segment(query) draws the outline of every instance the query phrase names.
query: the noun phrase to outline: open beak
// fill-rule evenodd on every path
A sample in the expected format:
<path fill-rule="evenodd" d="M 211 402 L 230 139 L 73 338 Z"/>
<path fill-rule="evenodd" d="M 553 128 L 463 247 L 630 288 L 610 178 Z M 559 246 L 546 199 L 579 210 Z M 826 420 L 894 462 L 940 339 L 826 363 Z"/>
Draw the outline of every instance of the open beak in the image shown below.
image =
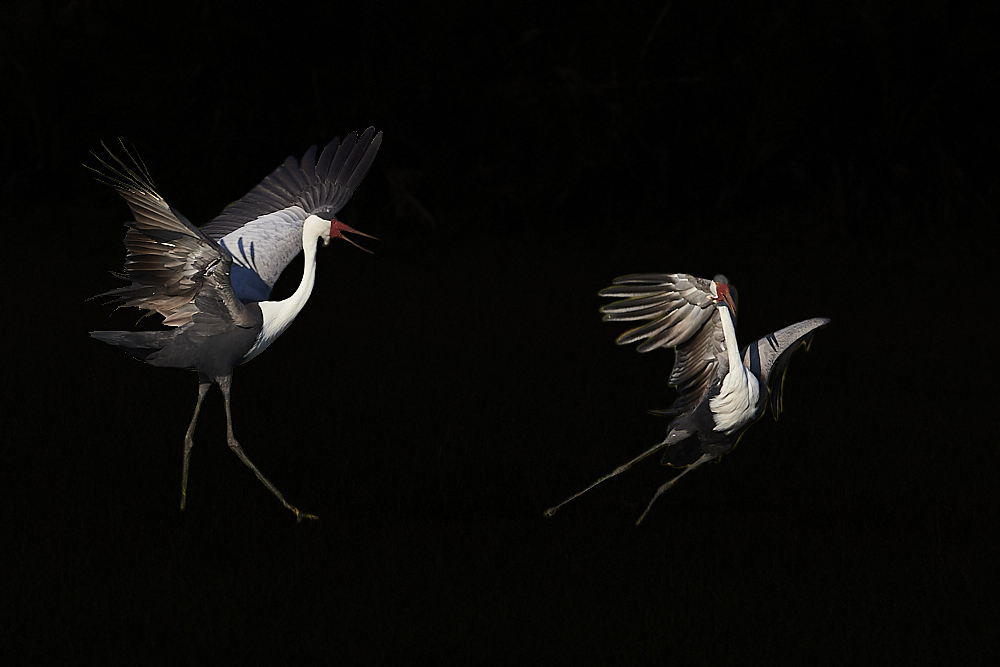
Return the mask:
<path fill-rule="evenodd" d="M 360 235 L 375 240 L 379 240 L 375 237 L 358 231 L 348 225 L 334 218 L 331 223 L 330 239 L 341 238 L 347 241 L 353 245 L 366 252 L 373 254 L 371 251 L 359 245 L 343 234 L 344 232 L 348 232 Z M 329 239 L 324 242 L 324 245 L 328 245 Z"/>

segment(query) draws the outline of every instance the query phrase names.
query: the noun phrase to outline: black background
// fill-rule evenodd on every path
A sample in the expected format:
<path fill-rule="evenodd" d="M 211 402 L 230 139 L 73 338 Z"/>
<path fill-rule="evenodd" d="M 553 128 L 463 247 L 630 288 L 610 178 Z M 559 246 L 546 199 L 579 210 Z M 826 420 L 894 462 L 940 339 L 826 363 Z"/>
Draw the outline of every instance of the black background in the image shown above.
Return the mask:
<path fill-rule="evenodd" d="M 902 3 L 585 2 L 568 9 L 521 3 L 295 3 L 250 10 L 245 3 L 153 4 L 78 1 L 6 3 L 0 7 L 3 120 L 0 167 L 4 246 L 2 515 L 0 648 L 25 663 L 94 658 L 150 664 L 333 660 L 346 664 L 463 664 L 520 660 L 535 664 L 984 663 L 996 650 L 996 497 L 993 258 L 998 185 L 996 5 Z M 295 505 L 322 518 L 299 526 L 227 448 L 220 393 L 210 393 L 196 434 L 187 510 L 178 512 L 182 439 L 197 393 L 193 373 L 150 368 L 88 338 L 86 331 L 132 327 L 140 316 L 84 299 L 119 284 L 126 204 L 79 165 L 119 137 L 138 151 L 166 199 L 196 223 L 205 223 L 292 154 L 371 124 L 386 134 L 376 163 L 340 218 L 377 238 L 372 256 L 340 242 L 320 250 L 316 290 L 295 324 L 266 354 L 234 373 L 235 432 L 249 455 Z M 662 497 L 639 529 L 632 524 L 668 471 L 651 458 L 545 519 L 541 512 L 663 438 L 667 423 L 644 412 L 671 404 L 669 351 L 640 355 L 612 343 L 624 327 L 600 323 L 596 292 L 620 274 L 648 271 L 727 275 L 740 291 L 740 337 L 744 343 L 809 316 L 833 320 L 791 364 L 782 421 L 762 419 L 720 463 L 703 468 Z M 290 295 L 301 277 L 301 259 L 287 269 L 273 296 Z"/>

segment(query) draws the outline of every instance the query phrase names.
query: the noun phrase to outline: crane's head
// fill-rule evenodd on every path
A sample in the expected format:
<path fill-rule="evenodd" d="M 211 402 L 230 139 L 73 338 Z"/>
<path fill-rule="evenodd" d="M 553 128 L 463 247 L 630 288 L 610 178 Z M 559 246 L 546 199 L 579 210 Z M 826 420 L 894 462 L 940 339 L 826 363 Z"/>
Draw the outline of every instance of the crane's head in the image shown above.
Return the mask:
<path fill-rule="evenodd" d="M 737 296 L 735 288 L 730 285 L 728 280 L 723 274 L 717 274 L 713 280 L 713 290 L 716 294 L 716 300 L 719 305 L 724 305 L 728 307 L 734 319 L 735 319 L 737 312 L 736 300 Z"/>
<path fill-rule="evenodd" d="M 344 232 L 349 232 L 377 240 L 376 237 L 371 236 L 358 231 L 333 217 L 329 220 L 316 215 L 311 215 L 306 222 L 308 226 L 311 222 L 317 235 L 312 238 L 318 238 L 323 240 L 324 246 L 328 246 L 331 239 L 341 238 L 367 252 L 371 252 L 350 240 L 350 238 L 344 235 Z M 309 230 L 304 225 L 303 232 L 304 236 L 309 234 Z"/>
<path fill-rule="evenodd" d="M 344 236 L 343 232 L 349 232 L 377 240 L 375 237 L 363 233 L 356 230 L 344 223 L 334 218 L 331 222 L 330 228 L 327 236 L 324 240 L 324 245 L 328 245 L 330 239 L 341 238 L 366 252 L 372 252 L 353 242 L 349 237 Z"/>

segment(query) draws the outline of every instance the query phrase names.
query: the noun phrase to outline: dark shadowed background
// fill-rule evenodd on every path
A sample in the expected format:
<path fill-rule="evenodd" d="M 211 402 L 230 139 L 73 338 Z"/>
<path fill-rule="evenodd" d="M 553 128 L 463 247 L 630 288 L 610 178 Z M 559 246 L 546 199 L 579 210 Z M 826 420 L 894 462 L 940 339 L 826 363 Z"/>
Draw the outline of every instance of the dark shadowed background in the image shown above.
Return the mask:
<path fill-rule="evenodd" d="M 81 0 L 0 4 L 0 198 L 4 238 L 2 520 L 0 551 L 0 651 L 26 665 L 91 659 L 132 664 L 309 663 L 319 656 L 345 664 L 800 664 L 983 664 L 996 652 L 996 390 L 991 317 L 998 189 L 997 6 L 940 2 L 586 2 L 558 10 L 529 3 L 286 3 L 255 11 L 238 2 L 157 5 Z M 235 431 L 247 453 L 295 505 L 322 518 L 299 526 L 227 448 L 221 395 L 213 388 L 200 418 L 185 512 L 178 511 L 183 435 L 197 396 L 194 373 L 151 368 L 87 337 L 90 330 L 133 327 L 140 315 L 84 299 L 120 284 L 126 204 L 80 165 L 119 138 L 140 154 L 164 197 L 198 225 L 208 221 L 292 154 L 371 124 L 386 134 L 376 162 L 340 219 L 378 238 L 371 256 L 341 242 L 320 250 L 316 290 L 292 328 L 260 358 L 235 372 L 233 390 Z M 719 464 L 703 467 L 661 498 L 640 528 L 632 524 L 669 471 L 652 458 L 545 519 L 542 512 L 664 437 L 667 423 L 644 412 L 671 404 L 670 351 L 641 355 L 612 341 L 625 327 L 600 322 L 598 291 L 619 274 L 649 272 L 725 273 L 740 291 L 739 333 L 743 344 L 808 316 L 833 320 L 790 365 L 782 421 L 764 417 Z M 301 259 L 282 276 L 274 297 L 290 295 L 301 277 Z"/>

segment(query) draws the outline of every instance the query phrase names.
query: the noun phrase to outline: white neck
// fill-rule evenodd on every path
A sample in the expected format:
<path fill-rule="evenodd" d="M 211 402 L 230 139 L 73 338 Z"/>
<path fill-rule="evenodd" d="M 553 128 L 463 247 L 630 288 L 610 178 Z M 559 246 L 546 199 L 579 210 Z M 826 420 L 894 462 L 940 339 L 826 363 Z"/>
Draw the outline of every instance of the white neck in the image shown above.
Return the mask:
<path fill-rule="evenodd" d="M 735 432 L 750 424 L 754 420 L 756 406 L 759 395 L 759 384 L 755 376 L 744 367 L 740 358 L 734 325 L 728 307 L 720 306 L 718 310 L 723 330 L 729 369 L 718 395 L 710 400 L 709 406 L 716 424 L 714 430 L 728 434 Z"/>
<path fill-rule="evenodd" d="M 730 372 L 736 368 L 742 368 L 742 363 L 739 356 L 738 346 L 735 329 L 729 308 L 721 305 L 718 309 L 723 330 L 726 349 Z"/>
<path fill-rule="evenodd" d="M 324 236 L 321 232 L 325 229 L 328 233 L 330 223 L 312 215 L 304 222 L 302 239 L 304 260 L 304 272 L 299 286 L 290 297 L 281 301 L 263 301 L 258 303 L 263 315 L 263 325 L 254 347 L 244 356 L 245 362 L 261 353 L 288 328 L 305 305 L 311 294 L 315 281 L 317 241 Z"/>

